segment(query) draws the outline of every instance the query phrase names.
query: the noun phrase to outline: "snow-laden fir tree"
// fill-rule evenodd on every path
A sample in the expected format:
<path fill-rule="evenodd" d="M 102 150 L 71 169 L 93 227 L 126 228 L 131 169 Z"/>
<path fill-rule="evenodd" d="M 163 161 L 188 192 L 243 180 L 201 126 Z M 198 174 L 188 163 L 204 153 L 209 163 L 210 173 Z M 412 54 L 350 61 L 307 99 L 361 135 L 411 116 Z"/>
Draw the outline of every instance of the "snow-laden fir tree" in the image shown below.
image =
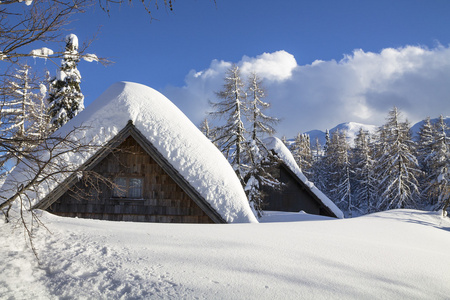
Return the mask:
<path fill-rule="evenodd" d="M 47 93 L 48 89 L 43 83 L 39 83 L 39 93 L 36 93 L 34 99 L 34 104 L 31 108 L 30 114 L 30 118 L 31 124 L 29 132 L 29 136 L 40 142 L 48 136 L 52 129 L 52 126 L 50 122 L 50 117 L 48 113 Z"/>
<path fill-rule="evenodd" d="M 326 129 L 325 134 L 325 138 L 324 153 L 326 153 L 328 149 L 329 145 L 331 142 L 330 134 L 328 129 Z"/>
<path fill-rule="evenodd" d="M 435 129 L 434 140 L 431 145 L 432 149 L 425 159 L 425 162 L 428 167 L 427 178 L 424 193 L 428 198 L 433 209 L 443 209 L 444 216 L 446 215 L 446 211 L 449 206 L 450 198 L 450 137 L 446 135 L 449 129 L 442 115 L 441 116 L 434 126 Z"/>
<path fill-rule="evenodd" d="M 316 137 L 314 141 L 312 149 L 313 159 L 314 162 L 318 160 L 322 155 L 323 157 L 323 150 L 318 137 Z"/>
<path fill-rule="evenodd" d="M 244 178 L 245 188 L 249 202 L 257 217 L 261 217 L 263 206 L 263 197 L 262 186 L 271 186 L 271 188 L 278 188 L 280 184 L 277 179 L 273 178 L 269 171 L 270 167 L 276 163 L 276 161 L 271 152 L 267 151 L 262 140 L 265 135 L 272 136 L 275 132 L 274 125 L 278 123 L 278 119 L 267 115 L 263 111 L 270 107 L 270 103 L 263 100 L 266 96 L 266 92 L 263 86 L 262 81 L 254 71 L 248 78 L 247 99 L 247 112 L 246 114 L 249 125 L 249 136 L 246 150 L 245 162 L 248 168 L 247 173 Z"/>
<path fill-rule="evenodd" d="M 335 149 L 337 148 L 338 138 L 338 132 L 332 136 L 326 135 L 327 139 L 323 151 L 323 155 L 320 161 L 316 163 L 315 168 L 315 175 L 314 177 L 316 181 L 315 184 L 332 200 L 336 203 L 336 196 L 335 194 L 337 178 L 339 176 L 336 172 L 334 166 L 334 161 L 336 156 Z M 325 132 L 328 133 L 328 130 Z M 332 140 L 333 137 L 334 143 Z"/>
<path fill-rule="evenodd" d="M 313 159 L 312 158 L 312 163 L 310 171 L 310 180 L 322 191 L 322 187 L 320 181 L 321 160 L 324 155 L 323 148 L 319 141 L 318 137 L 316 137 L 313 144 L 310 146 L 312 146 L 311 151 Z"/>
<path fill-rule="evenodd" d="M 64 57 L 62 60 L 61 67 L 57 72 L 57 76 L 53 78 L 50 83 L 49 100 L 49 114 L 51 117 L 51 123 L 57 128 L 62 126 L 84 109 L 84 96 L 81 91 L 80 85 L 81 79 L 81 75 L 77 68 L 77 64 L 81 60 L 78 51 L 78 40 L 77 36 L 73 34 L 68 34 L 65 39 L 66 43 Z"/>
<path fill-rule="evenodd" d="M 321 160 L 324 155 L 324 150 L 320 142 L 318 137 L 316 137 L 313 144 L 311 144 L 312 148 L 311 147 L 312 158 L 313 156 L 312 162 L 311 171 L 311 177 L 314 181 L 315 176 L 316 177 L 315 173 L 316 167 L 315 167 L 317 163 Z"/>
<path fill-rule="evenodd" d="M 328 148 L 331 142 L 329 130 L 326 128 L 325 137 L 325 145 L 322 147 L 317 137 L 316 139 L 315 148 L 315 154 L 316 152 L 314 163 L 311 170 L 311 178 L 315 185 L 322 191 L 331 199 L 330 190 L 334 189 L 332 185 L 330 164 L 332 159 L 331 157 L 331 153 L 328 153 Z"/>
<path fill-rule="evenodd" d="M 3 172 L 10 171 L 25 153 L 42 141 L 42 138 L 48 133 L 48 120 L 46 117 L 46 110 L 45 103 L 46 91 L 45 86 L 38 82 L 38 77 L 32 72 L 30 67 L 25 64 L 18 69 L 10 78 L 3 91 L 8 91 L 4 95 L 1 105 L 1 120 L 0 127 L 2 140 L 0 144 L 0 166 Z M 8 170 L 3 169 L 7 161 L 9 161 Z"/>
<path fill-rule="evenodd" d="M 11 80 L 7 82 L 8 88 L 8 92 L 2 104 L 2 108 L 1 112 L 2 116 L 2 136 L 13 137 L 19 141 L 24 139 L 25 135 L 25 130 L 29 108 L 32 104 L 32 95 L 30 83 L 29 72 L 30 67 L 27 65 L 23 65 L 11 78 Z"/>
<path fill-rule="evenodd" d="M 289 149 L 289 144 L 285 135 L 284 134 L 281 138 L 281 140 L 285 146 Z"/>
<path fill-rule="evenodd" d="M 250 127 L 249 131 L 251 135 L 250 139 L 255 140 L 257 144 L 262 145 L 261 138 L 265 135 L 272 136 L 275 132 L 274 126 L 280 121 L 277 118 L 266 115 L 263 111 L 270 107 L 270 103 L 263 100 L 266 96 L 266 91 L 263 85 L 262 81 L 256 73 L 252 72 L 248 79 L 248 89 L 247 87 L 248 103 L 247 118 L 249 122 Z"/>
<path fill-rule="evenodd" d="M 215 139 L 213 132 L 214 132 L 214 128 L 211 128 L 207 118 L 205 118 L 202 122 L 199 127 L 200 130 L 209 140 L 214 141 Z"/>
<path fill-rule="evenodd" d="M 281 189 L 281 183 L 270 173 L 270 169 L 279 162 L 278 157 L 264 147 L 261 148 L 257 146 L 256 140 L 251 140 L 248 146 L 248 150 L 251 154 L 252 161 L 247 165 L 248 169 L 244 179 L 245 181 L 245 185 L 244 189 L 247 195 L 248 201 L 255 215 L 259 218 L 262 216 L 264 203 L 263 201 L 265 195 L 263 189 L 263 185 L 275 189 Z"/>
<path fill-rule="evenodd" d="M 313 163 L 313 157 L 312 153 L 311 148 L 310 138 L 308 134 L 302 134 L 298 133 L 296 137 L 294 142 L 291 148 L 291 151 L 295 160 L 302 171 L 308 178 L 311 178 L 311 170 Z"/>
<path fill-rule="evenodd" d="M 371 147 L 370 136 L 369 132 L 364 131 L 361 127 L 354 141 L 354 146 L 352 150 L 352 167 L 354 174 L 354 182 L 353 186 L 354 204 L 358 209 L 361 212 L 366 214 L 374 211 L 373 207 L 376 203 L 377 197 L 377 179 L 374 170 L 374 166 L 375 162 L 373 158 L 373 152 Z"/>
<path fill-rule="evenodd" d="M 434 142 L 435 134 L 435 130 L 431 122 L 430 117 L 427 117 L 419 129 L 418 134 L 416 141 L 416 155 L 418 162 L 420 168 L 422 172 L 421 176 L 418 178 L 420 189 L 422 194 L 422 198 L 420 202 L 422 203 L 424 207 L 430 204 L 433 201 L 426 194 L 426 190 L 429 183 L 428 180 L 428 175 L 430 171 L 430 168 L 427 161 L 428 156 L 432 153 L 432 146 Z"/>
<path fill-rule="evenodd" d="M 1 131 L 0 168 L 0 174 L 4 177 L 17 163 L 27 145 L 25 139 L 25 129 L 27 118 L 27 114 L 28 108 L 31 104 L 31 89 L 29 79 L 29 66 L 25 65 L 20 67 L 15 74 L 9 76 L 11 79 L 4 83 L 3 93 L 3 97 L 1 105 Z"/>
<path fill-rule="evenodd" d="M 347 136 L 345 131 L 336 130 L 332 133 L 330 142 L 327 149 L 327 163 L 329 166 L 329 193 L 334 202 L 340 207 L 342 211 L 346 211 L 349 216 L 351 216 L 354 208 L 352 201 L 351 174 L 351 164 L 349 154 L 350 147 L 347 141 Z"/>
<path fill-rule="evenodd" d="M 246 132 L 243 121 L 244 114 L 246 110 L 245 102 L 246 98 L 245 86 L 241 78 L 240 70 L 238 66 L 234 65 L 227 70 L 224 81 L 223 89 L 215 94 L 222 101 L 211 103 L 212 107 L 216 110 L 210 114 L 216 117 L 226 119 L 226 124 L 216 127 L 214 131 L 215 139 L 214 141 L 225 156 L 230 162 L 243 186 L 244 186 L 244 181 L 245 169 L 242 162 L 243 155 L 246 150 L 245 137 Z"/>
<path fill-rule="evenodd" d="M 400 208 L 417 207 L 417 200 L 420 194 L 418 179 L 421 173 L 414 152 L 415 145 L 411 137 L 410 130 L 408 122 L 400 122 L 398 109 L 395 106 L 388 115 L 386 124 L 380 127 L 377 147 L 376 168 L 379 183 L 378 188 L 380 194 L 376 208 L 379 211 Z"/>
<path fill-rule="evenodd" d="M 288 148 L 292 154 L 293 157 L 297 164 L 300 168 L 301 170 L 302 154 L 301 150 L 302 148 L 302 134 L 300 133 L 298 133 L 294 140 L 294 141 L 290 148 Z"/>
<path fill-rule="evenodd" d="M 417 159 L 420 167 L 426 174 L 428 171 L 428 166 L 426 166 L 426 160 L 427 156 L 431 153 L 432 149 L 432 145 L 434 141 L 434 129 L 429 116 L 423 122 L 422 126 L 420 128 L 418 133 L 417 148 Z"/>
<path fill-rule="evenodd" d="M 324 146 L 321 145 L 318 138 L 316 137 L 314 153 L 315 151 L 314 163 L 311 169 L 311 179 L 318 188 L 318 189 L 322 191 L 330 198 L 331 180 L 329 180 L 331 170 L 330 169 L 330 160 L 328 155 L 328 146 L 330 143 L 330 137 L 329 132 L 330 131 L 326 130 L 326 142 Z"/>

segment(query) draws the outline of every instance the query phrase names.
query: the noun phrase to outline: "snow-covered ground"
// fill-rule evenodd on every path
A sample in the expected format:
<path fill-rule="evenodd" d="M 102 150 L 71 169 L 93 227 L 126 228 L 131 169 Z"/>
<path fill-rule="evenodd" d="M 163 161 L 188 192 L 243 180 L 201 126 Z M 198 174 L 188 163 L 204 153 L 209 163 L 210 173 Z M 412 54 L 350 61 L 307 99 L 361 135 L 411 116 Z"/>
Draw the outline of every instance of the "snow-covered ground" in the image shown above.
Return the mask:
<path fill-rule="evenodd" d="M 22 230 L 13 231 L 10 224 L 0 224 L 0 299 L 144 299 L 172 298 L 179 299 L 352 299 L 448 299 L 450 295 L 450 220 L 434 213 L 411 210 L 395 210 L 352 219 L 332 219 L 304 214 L 268 212 L 263 220 L 269 223 L 251 224 L 191 225 L 175 224 L 131 223 L 65 218 L 43 213 L 41 219 L 52 233 L 40 227 L 34 239 L 41 261 L 39 265 L 24 240 Z"/>

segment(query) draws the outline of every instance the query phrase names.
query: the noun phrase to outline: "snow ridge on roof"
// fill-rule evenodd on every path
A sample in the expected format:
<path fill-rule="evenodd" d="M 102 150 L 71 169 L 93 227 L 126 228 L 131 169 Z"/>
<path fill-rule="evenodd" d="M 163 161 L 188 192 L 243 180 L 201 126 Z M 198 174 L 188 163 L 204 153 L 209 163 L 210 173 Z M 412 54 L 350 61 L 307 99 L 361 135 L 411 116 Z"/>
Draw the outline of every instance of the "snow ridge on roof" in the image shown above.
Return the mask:
<path fill-rule="evenodd" d="M 304 183 L 308 186 L 315 195 L 321 200 L 323 204 L 327 207 L 339 218 L 344 218 L 344 215 L 342 211 L 324 194 L 311 182 L 305 176 L 301 171 L 294 158 L 291 152 L 284 144 L 281 140 L 275 137 L 269 137 L 264 139 L 264 143 L 269 150 L 273 150 L 293 173 Z"/>
<path fill-rule="evenodd" d="M 110 87 L 86 109 L 54 133 L 61 135 L 77 127 L 84 126 L 89 127 L 80 134 L 79 138 L 98 146 L 104 145 L 116 135 L 131 120 L 135 126 L 173 167 L 206 201 L 227 222 L 257 222 L 250 208 L 244 191 L 232 168 L 223 155 L 177 107 L 163 95 L 151 88 L 140 84 L 127 82 L 120 82 L 114 84 Z M 96 152 L 88 154 L 74 154 L 66 159 L 72 163 L 80 166 Z M 57 186 L 55 182 L 47 182 L 41 186 L 35 204 Z"/>

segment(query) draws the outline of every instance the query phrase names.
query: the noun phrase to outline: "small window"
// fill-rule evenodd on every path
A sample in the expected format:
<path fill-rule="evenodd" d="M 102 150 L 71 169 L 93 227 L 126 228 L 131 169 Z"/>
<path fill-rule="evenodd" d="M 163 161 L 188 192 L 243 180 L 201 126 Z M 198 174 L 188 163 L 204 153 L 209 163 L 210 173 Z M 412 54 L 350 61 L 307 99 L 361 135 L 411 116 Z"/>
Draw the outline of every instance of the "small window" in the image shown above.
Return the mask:
<path fill-rule="evenodd" d="M 122 198 L 141 199 L 143 196 L 143 178 L 118 177 L 114 179 L 113 197 L 118 198 Z"/>
<path fill-rule="evenodd" d="M 142 178 L 130 178 L 129 181 L 129 190 L 128 188 L 129 194 L 129 198 L 142 198 L 142 186 L 143 188 Z"/>

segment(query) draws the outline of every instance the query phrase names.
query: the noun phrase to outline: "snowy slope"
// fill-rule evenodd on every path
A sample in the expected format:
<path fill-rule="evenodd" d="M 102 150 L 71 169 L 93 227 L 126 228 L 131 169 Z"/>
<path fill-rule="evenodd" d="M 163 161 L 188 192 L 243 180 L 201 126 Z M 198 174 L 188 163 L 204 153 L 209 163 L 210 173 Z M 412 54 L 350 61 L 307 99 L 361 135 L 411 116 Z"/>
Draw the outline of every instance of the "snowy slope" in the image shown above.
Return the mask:
<path fill-rule="evenodd" d="M 155 90 L 141 84 L 125 82 L 119 82 L 109 88 L 86 109 L 58 130 L 55 134 L 63 136 L 73 129 L 85 126 L 86 130 L 77 132 L 77 139 L 93 146 L 103 146 L 120 131 L 130 119 L 136 127 L 153 145 L 161 154 L 200 195 L 228 222 L 257 222 L 250 208 L 244 191 L 232 168 L 222 154 L 174 104 L 164 96 Z M 8 189 L 15 191 L 16 183 L 24 183 L 28 181 L 29 173 L 29 168 L 21 163 L 8 178 L 3 187 L 2 196 L 7 196 Z M 86 153 L 78 153 L 61 156 L 62 163 L 70 162 L 76 167 L 85 162 L 98 148 Z M 40 185 L 37 194 L 29 194 L 35 203 L 47 195 L 51 190 L 57 186 L 57 182 L 52 178 Z M 70 174 L 64 173 L 57 175 L 60 182 Z"/>
<path fill-rule="evenodd" d="M 419 131 L 422 126 L 423 126 L 424 122 L 423 120 L 415 124 L 411 127 L 411 132 L 413 136 L 417 138 L 418 136 Z M 445 122 L 450 128 L 450 117 L 446 116 L 448 117 L 444 117 L 445 121 Z M 432 125 L 433 124 L 436 123 L 439 119 L 440 118 L 435 118 L 430 120 Z M 449 134 L 450 136 L 450 133 Z"/>
<path fill-rule="evenodd" d="M 372 134 L 376 132 L 379 126 L 374 125 L 370 125 L 354 122 L 345 122 L 347 123 L 342 123 L 336 126 L 329 130 L 330 134 L 336 131 L 336 130 L 343 131 L 345 130 L 347 133 L 347 140 L 349 144 L 353 146 L 355 137 L 361 128 L 362 128 Z M 317 136 L 321 145 L 325 145 L 325 132 L 318 130 L 313 130 L 305 133 L 309 134 L 312 146 L 316 145 L 314 144 Z"/>
<path fill-rule="evenodd" d="M 353 145 L 355 139 L 360 129 L 361 128 L 366 131 L 367 131 L 372 134 L 376 133 L 377 129 L 378 131 L 378 126 L 374 125 L 370 125 L 354 122 L 345 122 L 347 123 L 342 123 L 331 129 L 330 132 L 334 132 L 337 130 L 341 131 L 345 131 L 347 134 L 347 139 L 350 144 Z"/>
<path fill-rule="evenodd" d="M 12 225 L 0 223 L 0 298 L 5 299 L 448 299 L 450 292 L 450 255 L 450 222 L 435 213 L 410 210 L 395 210 L 352 219 L 304 219 L 309 215 L 299 214 L 298 222 L 220 225 L 133 223 L 64 218 L 44 213 L 41 218 L 52 234 L 40 227 L 36 234 L 35 244 L 40 254 L 41 266 L 37 264 L 28 248 L 24 244 L 21 230 L 12 231 Z"/>

